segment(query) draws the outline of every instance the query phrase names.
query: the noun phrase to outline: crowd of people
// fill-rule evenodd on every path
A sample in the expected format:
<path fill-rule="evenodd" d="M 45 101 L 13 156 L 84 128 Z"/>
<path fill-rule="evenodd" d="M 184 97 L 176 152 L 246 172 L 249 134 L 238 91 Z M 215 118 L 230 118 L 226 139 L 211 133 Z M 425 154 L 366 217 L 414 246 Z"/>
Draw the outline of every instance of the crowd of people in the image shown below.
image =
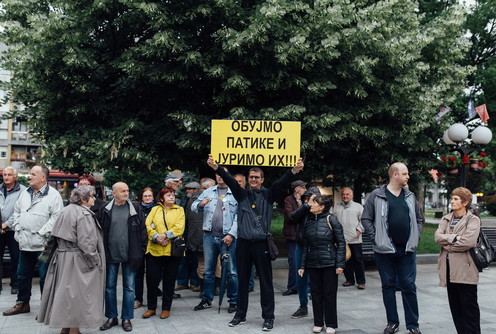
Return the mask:
<path fill-rule="evenodd" d="M 411 334 L 420 334 L 416 284 L 416 254 L 423 218 L 414 194 L 408 188 L 409 170 L 402 162 L 393 163 L 389 169 L 389 182 L 372 191 L 364 206 L 353 200 L 353 190 L 348 187 L 341 188 L 341 202 L 333 205 L 333 199 L 301 180 L 294 180 L 305 166 L 301 159 L 269 187 L 264 187 L 264 171 L 258 167 L 249 168 L 247 178 L 242 174 L 231 175 L 226 167 L 219 166 L 210 155 L 207 162 L 215 174 L 215 180 L 208 178 L 186 184 L 186 196 L 176 197 L 184 179 L 181 172 L 167 173 L 163 188 L 156 194 L 147 186 L 140 192 L 139 203 L 131 203 L 129 187 L 124 181 L 112 185 L 112 200 L 106 204 L 95 196 L 95 179 L 90 175 L 82 175 L 65 208 L 59 192 L 48 184 L 49 169 L 42 164 L 31 168 L 28 188 L 17 183 L 17 170 L 9 166 L 3 170 L 3 182 L 0 186 L 0 206 L 2 221 L 0 239 L 0 260 L 6 246 L 11 254 L 10 292 L 17 295 L 16 305 L 2 313 L 7 316 L 30 312 L 30 301 L 34 269 L 38 268 L 42 297 L 36 320 L 67 334 L 79 334 L 81 328 L 98 328 L 103 331 L 118 325 L 117 282 L 119 270 L 122 274 L 122 302 L 120 314 L 122 330 L 133 331 L 134 311 L 144 306 L 144 282 L 146 282 L 146 310 L 141 316 L 146 319 L 157 315 L 158 297 L 162 300 L 159 318 L 170 318 L 173 299 L 181 297 L 179 291 L 187 289 L 200 293 L 200 303 L 192 311 L 211 309 L 215 294 L 227 292 L 228 312 L 235 314 L 227 326 L 236 327 L 246 322 L 255 269 L 259 279 L 263 331 L 273 330 L 275 302 L 272 272 L 271 223 L 275 202 L 283 202 L 284 224 L 283 231 L 288 251 L 288 281 L 283 296 L 298 294 L 300 306 L 290 317 L 296 319 L 308 316 L 309 290 L 313 312 L 313 333 L 334 334 L 338 326 L 337 307 L 338 275 L 344 272 L 344 286 L 365 290 L 366 284 L 362 248 L 362 233 L 368 234 L 373 241 L 374 256 L 381 279 L 383 299 L 387 321 L 384 334 L 397 333 L 400 325 L 396 302 L 396 291 L 401 291 L 407 331 Z M 480 219 L 470 212 L 471 194 L 467 188 L 457 188 L 452 192 L 451 205 L 453 211 L 443 218 L 435 234 L 435 241 L 440 245 L 439 264 L 440 285 L 447 287 L 450 310 L 458 333 L 480 333 L 480 314 L 477 299 L 478 272 L 469 253 L 479 235 Z M 347 248 L 351 249 L 351 257 L 346 258 Z M 288 186 L 293 192 L 285 197 Z M 108 319 L 102 324 L 103 315 Z"/>

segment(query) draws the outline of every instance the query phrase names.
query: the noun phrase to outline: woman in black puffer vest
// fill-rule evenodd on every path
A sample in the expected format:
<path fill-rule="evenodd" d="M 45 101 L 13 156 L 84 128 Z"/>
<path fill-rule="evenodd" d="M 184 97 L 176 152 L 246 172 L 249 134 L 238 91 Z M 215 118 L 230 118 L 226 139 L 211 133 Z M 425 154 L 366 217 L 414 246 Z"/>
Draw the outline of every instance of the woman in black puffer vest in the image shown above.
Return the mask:
<path fill-rule="evenodd" d="M 298 272 L 301 277 L 306 269 L 310 278 L 310 284 L 314 317 L 314 325 L 313 332 L 318 333 L 322 331 L 325 322 L 326 330 L 326 334 L 334 334 L 335 330 L 338 326 L 337 319 L 337 298 L 338 274 L 342 273 L 345 265 L 345 256 L 346 252 L 344 235 L 342 227 L 336 217 L 329 213 L 332 202 L 328 196 L 318 195 L 312 201 L 305 205 L 308 211 L 303 229 L 304 250 L 300 268 Z"/>

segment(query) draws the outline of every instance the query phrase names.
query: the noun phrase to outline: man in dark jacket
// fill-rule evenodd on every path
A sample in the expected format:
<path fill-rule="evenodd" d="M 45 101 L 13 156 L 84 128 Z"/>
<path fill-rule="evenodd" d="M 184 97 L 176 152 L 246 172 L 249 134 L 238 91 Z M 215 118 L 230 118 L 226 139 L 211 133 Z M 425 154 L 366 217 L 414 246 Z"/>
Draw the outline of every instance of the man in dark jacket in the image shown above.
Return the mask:
<path fill-rule="evenodd" d="M 302 170 L 304 165 L 302 159 L 298 161 L 297 165 L 272 184 L 269 189 L 263 187 L 264 177 L 263 171 L 259 167 L 254 167 L 249 170 L 249 180 L 250 190 L 243 189 L 233 177 L 226 171 L 218 166 L 210 154 L 207 163 L 224 181 L 231 190 L 238 203 L 238 243 L 236 252 L 238 272 L 238 301 L 236 313 L 229 326 L 234 327 L 246 322 L 246 316 L 248 304 L 248 297 L 249 281 L 252 264 L 254 262 L 259 278 L 261 293 L 262 318 L 264 318 L 263 331 L 269 331 L 273 328 L 274 320 L 274 310 L 275 306 L 271 262 L 268 249 L 267 236 L 270 230 L 273 208 L 273 204 L 283 192 L 284 188 L 298 172 Z"/>
<path fill-rule="evenodd" d="M 116 182 L 112 188 L 113 200 L 98 211 L 98 219 L 102 226 L 104 233 L 104 244 L 107 264 L 105 298 L 105 316 L 109 319 L 100 328 L 100 330 L 107 330 L 114 326 L 118 325 L 117 296 L 116 289 L 119 266 L 122 265 L 123 297 L 121 317 L 124 331 L 132 331 L 131 321 L 134 317 L 134 295 L 135 275 L 143 260 L 147 239 L 146 227 L 141 217 L 129 199 L 129 189 L 126 183 Z"/>
<path fill-rule="evenodd" d="M 296 241 L 297 225 L 292 223 L 291 213 L 302 205 L 302 196 L 306 190 L 306 183 L 301 180 L 297 180 L 291 183 L 291 187 L 294 193 L 285 198 L 283 207 L 284 219 L 283 234 L 287 242 L 288 256 L 288 277 L 287 290 L 281 295 L 286 296 L 297 293 L 296 278 L 297 267 L 295 263 Z"/>

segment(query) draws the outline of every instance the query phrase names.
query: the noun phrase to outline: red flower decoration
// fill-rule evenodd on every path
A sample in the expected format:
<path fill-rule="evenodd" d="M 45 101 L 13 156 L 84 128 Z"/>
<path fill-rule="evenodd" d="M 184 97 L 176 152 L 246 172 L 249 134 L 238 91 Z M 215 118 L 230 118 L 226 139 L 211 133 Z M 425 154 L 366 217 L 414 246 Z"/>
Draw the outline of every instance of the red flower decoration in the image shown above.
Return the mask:
<path fill-rule="evenodd" d="M 450 162 L 455 162 L 456 160 L 456 158 L 454 157 L 449 157 Z"/>
<path fill-rule="evenodd" d="M 469 158 L 468 155 L 463 155 L 462 158 L 462 162 L 463 164 L 467 164 L 469 162 Z"/>
<path fill-rule="evenodd" d="M 443 163 L 446 163 L 447 162 L 447 158 L 445 157 L 442 158 Z"/>

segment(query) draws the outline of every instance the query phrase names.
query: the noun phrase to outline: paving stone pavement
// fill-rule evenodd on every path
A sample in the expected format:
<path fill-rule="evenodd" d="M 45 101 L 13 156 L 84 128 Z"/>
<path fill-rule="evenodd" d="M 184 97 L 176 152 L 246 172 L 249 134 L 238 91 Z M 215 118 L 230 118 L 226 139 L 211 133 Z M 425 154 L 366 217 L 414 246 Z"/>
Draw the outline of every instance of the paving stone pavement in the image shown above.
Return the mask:
<path fill-rule="evenodd" d="M 194 312 L 193 308 L 199 301 L 198 293 L 181 290 L 182 298 L 173 301 L 170 319 L 161 320 L 157 315 L 146 320 L 141 318 L 142 313 L 147 310 L 145 306 L 135 311 L 135 317 L 132 321 L 134 328 L 132 333 L 155 334 L 166 334 L 181 333 L 185 334 L 222 333 L 262 333 L 262 324 L 259 287 L 256 281 L 255 292 L 250 294 L 250 302 L 247 317 L 247 323 L 235 328 L 228 327 L 228 323 L 234 315 L 227 313 L 228 300 L 224 299 L 220 314 L 218 311 L 217 298 L 212 308 Z M 376 268 L 366 268 L 367 289 L 359 290 L 355 287 L 338 287 L 338 319 L 339 323 L 338 334 L 381 334 L 386 323 L 380 288 L 380 279 Z M 437 264 L 419 264 L 417 278 L 418 296 L 420 312 L 420 327 L 423 334 L 449 334 L 456 333 L 451 318 L 445 288 L 438 287 Z M 274 269 L 274 285 L 276 300 L 275 326 L 271 333 L 292 334 L 311 333 L 313 322 L 310 306 L 309 308 L 310 316 L 299 319 L 291 319 L 290 315 L 298 308 L 299 304 L 297 295 L 285 296 L 280 295 L 286 290 L 287 269 Z M 35 319 L 39 306 L 40 293 L 37 278 L 33 283 L 33 294 L 30 313 L 7 317 L 0 315 L 0 334 L 56 334 L 61 330 L 38 324 Z M 494 265 L 481 275 L 478 291 L 481 318 L 482 334 L 496 333 L 496 266 Z M 16 296 L 11 294 L 7 279 L 3 279 L 3 292 L 0 296 L 0 312 L 15 305 Z M 406 333 L 401 298 L 398 292 L 397 299 L 401 324 L 399 333 Z M 124 333 L 122 327 L 117 326 L 104 333 L 109 334 Z M 100 333 L 97 327 L 93 329 L 82 329 L 82 333 Z M 119 281 L 118 292 L 120 307 L 122 288 Z M 344 280 L 344 276 L 340 275 L 340 285 Z"/>

